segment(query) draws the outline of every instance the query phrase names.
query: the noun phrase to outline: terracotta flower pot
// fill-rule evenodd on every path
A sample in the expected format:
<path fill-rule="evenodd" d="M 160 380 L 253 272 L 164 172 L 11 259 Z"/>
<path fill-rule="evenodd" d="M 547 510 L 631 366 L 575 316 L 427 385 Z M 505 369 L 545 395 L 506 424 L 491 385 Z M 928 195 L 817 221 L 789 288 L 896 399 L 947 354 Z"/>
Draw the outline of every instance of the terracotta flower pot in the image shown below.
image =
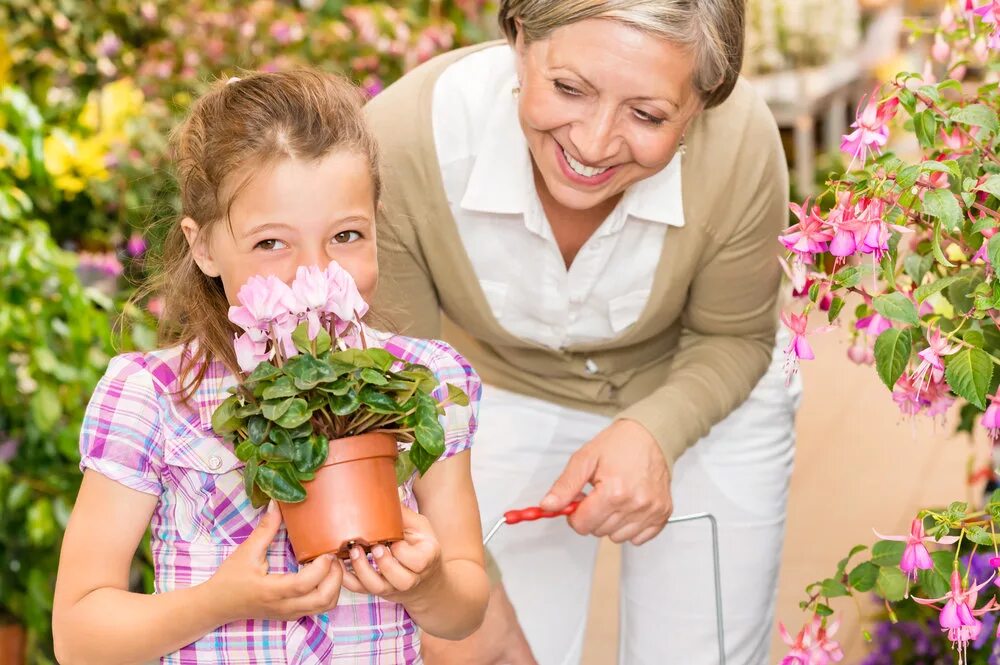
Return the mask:
<path fill-rule="evenodd" d="M 350 547 L 356 544 L 368 549 L 376 544 L 385 544 L 401 540 L 403 536 L 402 515 L 396 481 L 394 463 L 397 456 L 397 445 L 394 437 L 384 433 L 371 433 L 330 441 L 328 458 L 313 480 L 305 483 L 306 499 L 299 503 L 278 503 L 292 547 L 299 563 L 305 563 L 324 553 L 335 553 L 341 558 L 349 558 Z"/>
<path fill-rule="evenodd" d="M 0 624 L 0 665 L 25 665 L 25 651 L 26 635 L 24 627 L 18 624 Z"/>

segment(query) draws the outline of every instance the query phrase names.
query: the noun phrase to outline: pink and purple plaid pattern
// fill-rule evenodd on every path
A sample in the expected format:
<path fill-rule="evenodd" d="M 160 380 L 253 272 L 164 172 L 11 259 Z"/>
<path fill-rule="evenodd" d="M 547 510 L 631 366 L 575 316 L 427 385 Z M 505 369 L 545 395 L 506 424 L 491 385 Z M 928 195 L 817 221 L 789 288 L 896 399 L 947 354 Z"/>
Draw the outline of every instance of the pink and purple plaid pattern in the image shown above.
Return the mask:
<path fill-rule="evenodd" d="M 253 508 L 243 488 L 240 460 L 211 430 L 211 414 L 236 380 L 221 363 L 213 362 L 188 407 L 171 396 L 178 391 L 177 371 L 184 349 L 178 347 L 146 353 L 130 353 L 114 357 L 91 399 L 81 431 L 81 469 L 89 468 L 136 490 L 160 497 L 151 524 L 157 594 L 205 582 L 253 529 L 262 511 Z M 418 630 L 402 606 L 376 597 L 342 590 L 338 607 L 324 615 L 305 617 L 293 622 L 250 620 L 227 624 L 176 652 L 163 657 L 160 662 L 187 665 L 286 663 L 301 665 L 320 663 L 381 665 L 420 663 Z M 469 364 L 446 343 L 395 336 L 371 331 L 368 338 L 404 360 L 429 366 L 441 383 L 434 397 L 444 399 L 448 382 L 462 388 L 470 397 L 470 407 L 448 406 L 444 418 L 447 457 L 469 448 L 474 434 L 481 381 Z M 271 573 L 296 572 L 297 565 L 283 528 L 268 550 Z M 411 480 L 402 488 L 405 503 L 416 510 Z"/>

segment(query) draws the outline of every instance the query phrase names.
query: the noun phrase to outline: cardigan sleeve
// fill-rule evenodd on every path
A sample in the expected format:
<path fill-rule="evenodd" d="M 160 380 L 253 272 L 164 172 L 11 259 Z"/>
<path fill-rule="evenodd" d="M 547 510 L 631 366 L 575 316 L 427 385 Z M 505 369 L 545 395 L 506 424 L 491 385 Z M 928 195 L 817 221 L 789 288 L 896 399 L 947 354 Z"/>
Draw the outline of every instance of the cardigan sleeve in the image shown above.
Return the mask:
<path fill-rule="evenodd" d="M 681 319 L 682 331 L 679 345 L 664 383 L 649 395 L 619 412 L 618 419 L 632 419 L 647 428 L 662 448 L 669 465 L 746 400 L 769 366 L 775 340 L 780 273 L 778 236 L 788 223 L 788 175 L 783 149 L 774 119 L 762 101 L 756 100 L 734 174 L 744 180 L 735 184 L 726 200 L 715 206 L 714 214 L 733 216 L 732 222 L 712 226 L 725 231 L 710 240 L 716 251 L 706 259 L 691 283 Z M 759 169 L 757 178 L 748 175 Z"/>

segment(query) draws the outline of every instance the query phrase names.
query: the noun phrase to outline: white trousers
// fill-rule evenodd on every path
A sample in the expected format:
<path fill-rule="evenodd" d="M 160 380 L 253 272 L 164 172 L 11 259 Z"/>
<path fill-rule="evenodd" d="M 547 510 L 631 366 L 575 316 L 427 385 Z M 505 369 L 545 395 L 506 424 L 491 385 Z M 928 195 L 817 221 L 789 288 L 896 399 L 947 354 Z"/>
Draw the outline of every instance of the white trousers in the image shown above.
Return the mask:
<path fill-rule="evenodd" d="M 794 443 L 794 418 L 801 390 L 797 379 L 786 388 L 780 347 L 770 368 L 746 402 L 690 449 L 675 464 L 671 487 L 675 516 L 708 511 L 719 521 L 725 640 L 728 665 L 767 665 Z M 714 665 L 718 664 L 710 527 L 706 520 L 668 525 L 655 539 L 641 546 L 622 546 L 619 665 Z M 598 538 L 577 536 L 562 517 L 504 527 L 488 545 L 539 665 L 576 665 L 581 659 Z M 485 386 L 481 402 L 479 430 L 472 451 L 473 477 L 485 529 L 509 509 L 537 505 L 573 453 L 612 421 L 608 418 Z"/>

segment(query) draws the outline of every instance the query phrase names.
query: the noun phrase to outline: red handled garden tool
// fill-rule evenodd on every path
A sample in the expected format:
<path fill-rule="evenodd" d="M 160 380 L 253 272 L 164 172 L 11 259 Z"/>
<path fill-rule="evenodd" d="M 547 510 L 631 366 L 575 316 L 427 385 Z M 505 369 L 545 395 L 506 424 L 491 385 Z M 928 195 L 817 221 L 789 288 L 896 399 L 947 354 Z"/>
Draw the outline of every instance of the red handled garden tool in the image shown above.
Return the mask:
<path fill-rule="evenodd" d="M 674 517 L 667 520 L 670 524 L 704 519 L 709 521 L 711 530 L 713 558 L 714 590 L 718 644 L 719 665 L 725 665 L 726 661 L 724 639 L 721 587 L 721 576 L 718 533 L 717 522 L 714 516 L 708 513 L 698 513 Z M 505 512 L 484 537 L 483 544 L 487 544 L 503 525 L 512 525 L 523 522 L 571 515 L 579 505 L 580 501 L 574 501 L 561 510 L 552 512 L 544 510 L 537 506 L 520 509 L 516 509 Z"/>

